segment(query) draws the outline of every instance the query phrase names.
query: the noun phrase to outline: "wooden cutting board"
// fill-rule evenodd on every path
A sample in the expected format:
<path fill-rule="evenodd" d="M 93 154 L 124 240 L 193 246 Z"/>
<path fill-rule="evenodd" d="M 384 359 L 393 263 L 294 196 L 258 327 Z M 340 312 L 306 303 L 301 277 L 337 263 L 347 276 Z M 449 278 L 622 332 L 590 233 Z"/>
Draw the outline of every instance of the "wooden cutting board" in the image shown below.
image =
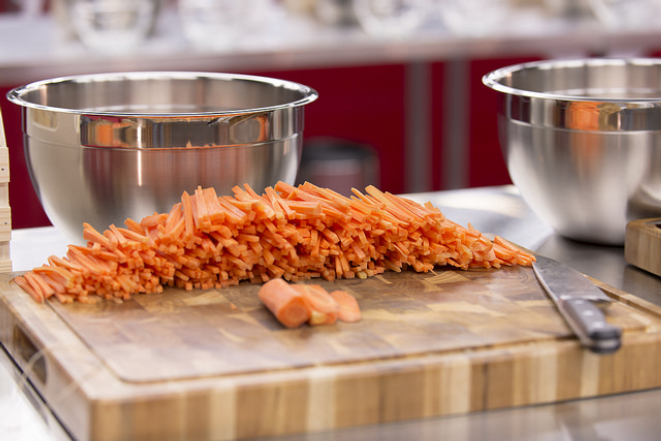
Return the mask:
<path fill-rule="evenodd" d="M 12 274 L 0 275 L 0 340 L 64 425 L 80 440 L 183 439 L 230 439 L 304 432 L 550 402 L 661 387 L 661 309 L 635 297 L 599 284 L 616 302 L 606 310 L 608 320 L 623 327 L 623 347 L 614 355 L 598 356 L 581 348 L 528 268 L 515 267 L 498 270 L 439 270 L 435 274 L 389 273 L 366 280 L 317 281 L 330 289 L 343 288 L 356 296 L 364 313 L 362 322 L 291 330 L 282 328 L 256 298 L 259 286 L 247 284 L 220 290 L 167 290 L 163 294 L 138 296 L 125 302 L 103 301 L 94 305 L 36 304 L 11 282 Z"/>

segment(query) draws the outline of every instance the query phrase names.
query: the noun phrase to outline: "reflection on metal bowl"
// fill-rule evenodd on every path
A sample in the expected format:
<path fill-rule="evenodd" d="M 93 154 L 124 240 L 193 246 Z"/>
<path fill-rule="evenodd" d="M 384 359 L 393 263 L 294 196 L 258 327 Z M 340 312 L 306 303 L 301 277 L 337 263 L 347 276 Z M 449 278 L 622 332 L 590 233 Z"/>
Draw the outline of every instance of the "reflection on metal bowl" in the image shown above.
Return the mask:
<path fill-rule="evenodd" d="M 661 186 L 655 184 L 661 177 L 661 168 L 657 165 L 661 160 L 661 59 L 587 59 L 542 61 L 506 67 L 486 75 L 483 80 L 485 84 L 499 92 L 498 116 L 500 141 L 512 180 L 533 210 L 559 233 L 571 239 L 603 244 L 622 245 L 627 222 L 637 218 L 661 215 Z"/>
<path fill-rule="evenodd" d="M 155 212 L 168 212 L 184 191 L 193 192 L 197 186 L 214 187 L 219 194 L 230 194 L 233 186 L 247 183 L 258 192 L 280 180 L 294 184 L 300 160 L 304 114 L 303 106 L 317 99 L 316 91 L 299 84 L 262 77 L 222 74 L 170 72 L 91 75 L 63 78 L 35 83 L 9 91 L 8 99 L 22 106 L 26 160 L 35 189 L 52 223 L 73 241 L 82 242 L 82 225 L 85 221 L 102 231 L 111 224 L 122 225 L 127 216 L 137 220 Z"/>

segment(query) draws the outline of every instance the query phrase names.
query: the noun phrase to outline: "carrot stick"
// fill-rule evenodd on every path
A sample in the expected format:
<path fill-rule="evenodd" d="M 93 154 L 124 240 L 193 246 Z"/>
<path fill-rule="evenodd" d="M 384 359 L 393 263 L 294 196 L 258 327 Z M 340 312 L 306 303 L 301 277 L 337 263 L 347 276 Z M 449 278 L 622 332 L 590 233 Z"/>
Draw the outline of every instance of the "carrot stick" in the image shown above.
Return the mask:
<path fill-rule="evenodd" d="M 277 278 L 267 282 L 259 289 L 258 296 L 260 299 L 273 314 L 281 324 L 288 328 L 295 328 L 308 321 L 310 317 L 310 313 L 300 293 L 283 279 Z"/>
<path fill-rule="evenodd" d="M 207 206 L 206 199 L 202 187 L 198 186 L 195 191 L 194 195 L 191 199 L 194 210 L 195 218 L 195 222 L 197 229 L 206 232 L 210 231 L 211 225 L 211 218 L 208 211 Z"/>
<path fill-rule="evenodd" d="M 98 243 L 104 246 L 109 249 L 112 249 L 112 247 L 109 239 L 100 233 L 95 229 L 88 223 L 83 223 L 83 238 L 86 240 Z"/>
<path fill-rule="evenodd" d="M 143 228 L 141 224 L 133 219 L 129 218 L 124 221 L 127 228 L 128 228 L 135 232 L 139 233 L 143 233 Z"/>
<path fill-rule="evenodd" d="M 242 211 L 233 205 L 224 197 L 220 197 L 218 200 L 220 206 L 224 208 L 226 217 L 229 217 L 232 222 L 236 224 L 244 221 L 246 217 L 246 213 Z"/>
<path fill-rule="evenodd" d="M 185 222 L 185 228 L 186 240 L 190 240 L 194 233 L 194 216 L 191 198 L 189 194 L 185 190 L 182 195 L 182 205 Z"/>
<path fill-rule="evenodd" d="M 210 187 L 203 190 L 204 199 L 207 209 L 208 214 L 211 222 L 212 223 L 222 222 L 224 219 L 224 212 L 219 202 L 218 197 L 215 191 L 212 187 Z"/>
<path fill-rule="evenodd" d="M 35 286 L 28 281 L 24 276 L 18 276 L 13 279 L 16 284 L 20 287 L 27 293 L 38 303 L 44 303 L 44 297 L 41 291 L 38 286 Z"/>

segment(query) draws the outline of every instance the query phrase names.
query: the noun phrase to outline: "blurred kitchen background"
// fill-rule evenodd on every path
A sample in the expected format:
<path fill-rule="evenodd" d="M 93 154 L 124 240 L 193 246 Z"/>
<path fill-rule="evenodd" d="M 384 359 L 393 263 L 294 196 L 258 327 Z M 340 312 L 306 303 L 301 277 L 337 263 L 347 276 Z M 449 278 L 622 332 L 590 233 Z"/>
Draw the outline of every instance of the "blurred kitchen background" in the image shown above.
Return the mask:
<path fill-rule="evenodd" d="M 345 193 L 348 187 L 374 184 L 394 194 L 507 184 L 511 183 L 497 142 L 496 93 L 481 84 L 482 75 L 494 69 L 529 60 L 591 56 L 656 56 L 661 54 L 661 1 L 635 0 L 0 0 L 0 101 L 10 153 L 10 199 L 13 229 L 50 225 L 32 188 L 24 161 L 19 108 L 3 98 L 12 87 L 38 80 L 75 74 L 151 70 L 177 70 L 250 73 L 296 81 L 317 89 L 321 99 L 306 107 L 305 144 L 300 177 Z"/>

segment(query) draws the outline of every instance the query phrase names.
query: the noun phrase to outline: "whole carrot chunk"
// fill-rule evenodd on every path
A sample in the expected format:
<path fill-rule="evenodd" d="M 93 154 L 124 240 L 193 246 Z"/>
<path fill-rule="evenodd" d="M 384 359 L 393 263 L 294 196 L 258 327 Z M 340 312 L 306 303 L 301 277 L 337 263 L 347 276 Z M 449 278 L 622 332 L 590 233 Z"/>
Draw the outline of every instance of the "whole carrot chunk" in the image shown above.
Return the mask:
<path fill-rule="evenodd" d="M 337 290 L 330 293 L 331 297 L 336 300 L 340 307 L 338 319 L 345 322 L 356 322 L 361 320 L 361 312 L 357 301 L 354 296 L 345 291 Z"/>
<path fill-rule="evenodd" d="M 310 316 L 310 312 L 305 303 L 300 293 L 284 280 L 280 278 L 275 278 L 263 284 L 258 293 L 258 297 L 273 314 L 279 322 L 288 328 L 296 328 L 309 320 Z"/>

